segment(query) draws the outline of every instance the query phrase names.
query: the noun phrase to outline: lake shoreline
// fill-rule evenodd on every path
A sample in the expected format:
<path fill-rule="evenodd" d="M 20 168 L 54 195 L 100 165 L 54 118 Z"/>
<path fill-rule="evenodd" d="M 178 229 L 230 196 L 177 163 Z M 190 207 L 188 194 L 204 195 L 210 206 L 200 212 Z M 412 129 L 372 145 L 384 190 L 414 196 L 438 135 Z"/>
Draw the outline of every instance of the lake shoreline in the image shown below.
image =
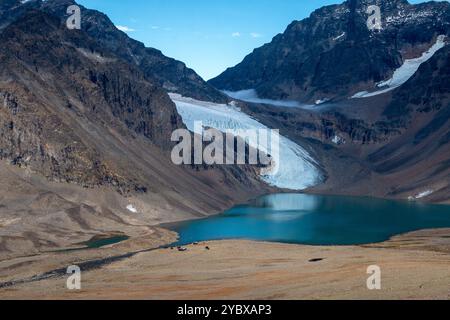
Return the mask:
<path fill-rule="evenodd" d="M 212 212 L 205 216 L 188 218 L 181 220 L 160 223 L 155 225 L 156 227 L 165 228 L 180 223 L 199 220 L 214 216 L 218 216 L 222 214 L 226 211 L 238 206 L 246 205 L 259 198 L 277 194 L 295 194 L 314 195 L 318 196 L 345 197 L 349 197 L 359 199 L 364 199 L 385 200 L 398 202 L 403 203 L 413 203 L 426 204 L 448 206 L 450 210 L 450 201 L 438 202 L 429 201 L 409 200 L 403 198 L 371 196 L 367 195 L 351 194 L 343 193 L 345 194 L 340 194 L 333 192 L 320 191 L 316 191 L 309 189 L 302 191 L 284 190 L 280 189 L 275 193 L 268 193 L 249 199 L 244 202 L 235 204 L 234 206 L 220 212 Z"/>
<path fill-rule="evenodd" d="M 449 206 L 441 204 L 428 204 L 411 201 L 384 199 L 379 198 L 329 195 L 314 195 L 303 193 L 281 193 L 263 196 L 232 208 L 219 214 L 200 218 L 161 224 L 158 226 L 177 232 L 181 238 L 173 245 L 182 246 L 195 242 L 208 241 L 233 240 L 263 241 L 278 243 L 321 246 L 339 246 L 364 245 L 384 242 L 397 235 L 427 229 L 450 228 Z"/>
<path fill-rule="evenodd" d="M 7 288 L 0 289 L 0 298 L 5 299 L 229 299 L 363 299 L 424 299 L 447 298 L 450 281 L 450 228 L 420 231 L 399 236 L 382 243 L 360 246 L 311 246 L 250 241 L 236 241 L 232 240 L 203 242 L 186 246 L 187 251 L 183 252 L 168 248 L 157 248 L 140 252 L 84 272 L 82 291 L 72 292 L 65 289 L 65 275 L 17 285 Z M 378 263 L 384 272 L 383 282 L 386 290 L 378 292 L 365 289 L 366 267 Z M 49 267 L 48 255 L 45 259 L 38 259 L 30 262 L 36 269 Z M 166 242 L 154 245 L 165 246 L 177 236 L 165 230 L 160 230 L 161 235 L 170 235 Z M 0 278 L 3 283 L 6 264 L 4 260 L 0 264 Z M 78 252 L 79 261 L 87 258 L 87 252 Z M 65 255 L 52 256 L 64 264 Z M 122 242 L 118 247 L 126 245 Z M 15 261 L 8 265 L 19 263 Z"/>
<path fill-rule="evenodd" d="M 336 268 L 338 275 L 343 265 L 358 269 L 358 279 L 363 279 L 361 273 L 365 274 L 362 265 L 367 263 L 376 264 L 377 260 L 371 260 L 371 256 L 375 255 L 383 262 L 387 259 L 396 266 L 395 272 L 405 264 L 414 266 L 408 272 L 411 277 L 435 281 L 436 270 L 443 265 L 450 265 L 450 229 L 428 229 L 405 233 L 393 237 L 386 241 L 360 245 L 306 245 L 264 241 L 236 240 L 201 241 L 196 244 L 190 244 L 183 246 L 186 251 L 181 252 L 174 245 L 180 237 L 177 233 L 164 228 L 177 222 L 150 227 L 148 235 L 140 237 L 135 237 L 100 248 L 86 248 L 68 252 L 44 252 L 35 256 L 19 257 L 0 261 L 0 299 L 119 299 L 184 299 L 183 291 L 170 291 L 174 285 L 196 291 L 196 282 L 201 281 L 208 287 L 223 288 L 224 293 L 212 292 L 207 296 L 195 291 L 192 295 L 186 295 L 187 299 L 273 299 L 282 298 L 299 299 L 358 298 L 362 295 L 370 299 L 378 299 L 371 293 L 367 293 L 359 287 L 353 294 L 341 295 L 328 291 L 326 281 L 314 274 L 309 274 L 303 279 L 297 279 L 298 288 L 291 290 L 288 285 L 279 287 L 268 278 L 258 278 L 263 287 L 264 297 L 251 283 L 246 283 L 245 294 L 236 292 L 236 288 L 229 288 L 226 281 L 231 275 L 221 269 L 221 260 L 230 259 L 229 268 L 239 270 L 242 266 L 246 266 L 245 276 L 254 277 L 263 272 L 268 265 L 281 268 L 280 273 L 289 278 L 285 271 L 302 266 L 323 265 L 327 267 L 327 276 L 333 279 L 332 270 Z M 65 289 L 65 268 L 75 263 L 82 267 L 83 278 L 87 277 L 87 288 L 79 292 L 71 292 Z M 444 297 L 440 284 L 435 291 L 421 292 L 420 286 L 412 291 L 408 289 L 411 283 L 403 284 L 395 282 L 399 289 L 398 295 L 383 297 L 387 299 L 406 298 L 411 297 L 421 299 Z M 324 289 L 322 294 L 315 291 L 304 292 L 299 288 L 304 285 L 313 286 L 312 279 L 316 279 L 318 288 Z M 161 296 L 155 296 L 152 292 L 155 279 L 164 292 Z M 138 289 L 128 288 L 127 284 L 135 282 L 136 276 L 145 286 Z M 351 276 L 337 286 L 343 290 L 354 281 Z M 180 270 L 179 266 L 187 258 L 192 262 Z M 426 272 L 420 268 L 425 262 L 432 271 Z M 209 275 L 215 281 L 200 277 L 199 272 Z M 116 289 L 111 292 L 107 289 L 112 281 Z M 245 257 L 237 258 L 243 252 L 250 253 Z M 199 263 L 204 264 L 200 270 L 197 269 Z M 181 280 L 178 275 L 180 271 L 183 275 Z M 291 255 L 299 257 L 293 260 Z M 14 275 L 10 274 L 13 267 Z M 296 280 L 291 279 L 286 284 Z"/>

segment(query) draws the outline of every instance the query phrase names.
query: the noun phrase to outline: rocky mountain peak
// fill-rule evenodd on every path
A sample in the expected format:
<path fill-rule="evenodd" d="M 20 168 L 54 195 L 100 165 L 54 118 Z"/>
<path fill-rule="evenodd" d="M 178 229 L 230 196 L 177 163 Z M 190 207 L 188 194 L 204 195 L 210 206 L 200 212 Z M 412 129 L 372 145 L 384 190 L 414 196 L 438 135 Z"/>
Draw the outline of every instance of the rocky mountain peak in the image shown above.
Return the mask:
<path fill-rule="evenodd" d="M 383 9 L 389 10 L 390 9 L 394 9 L 409 5 L 409 2 L 406 0 L 347 0 L 344 4 L 350 8 L 355 8 L 358 10 L 364 10 L 368 7 L 372 5 L 376 5 Z"/>
<path fill-rule="evenodd" d="M 349 0 L 341 4 L 327 6 L 314 11 L 307 19 L 292 22 L 283 34 L 278 35 L 268 44 L 255 50 L 236 66 L 227 70 L 215 79 L 210 80 L 211 84 L 218 88 L 233 91 L 255 89 L 261 98 L 296 100 L 307 103 L 353 96 L 357 92 L 372 88 L 378 83 L 391 77 L 396 69 L 400 67 L 406 59 L 416 58 L 432 46 L 439 35 L 450 35 L 450 4 L 446 2 L 432 2 L 413 5 L 404 0 Z M 379 5 L 381 10 L 381 30 L 371 30 L 366 26 L 370 15 L 367 11 L 369 5 Z"/>

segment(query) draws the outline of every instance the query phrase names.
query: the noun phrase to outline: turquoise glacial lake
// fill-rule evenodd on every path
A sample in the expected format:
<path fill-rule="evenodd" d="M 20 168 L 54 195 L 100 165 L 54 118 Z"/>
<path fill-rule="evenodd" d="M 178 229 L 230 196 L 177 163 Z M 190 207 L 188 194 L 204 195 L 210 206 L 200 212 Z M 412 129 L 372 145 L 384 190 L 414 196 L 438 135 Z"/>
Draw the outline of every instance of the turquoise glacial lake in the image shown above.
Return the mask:
<path fill-rule="evenodd" d="M 322 196 L 299 194 L 274 194 L 257 199 L 245 205 L 240 205 L 219 215 L 210 217 L 200 220 L 187 221 L 170 226 L 170 229 L 179 233 L 179 241 L 173 245 L 183 245 L 203 241 L 231 239 L 243 239 L 297 244 L 316 245 L 351 245 L 375 243 L 385 241 L 396 235 L 423 229 L 440 228 L 450 228 L 450 206 L 425 204 L 417 202 L 396 201 L 368 198 L 333 196 Z"/>

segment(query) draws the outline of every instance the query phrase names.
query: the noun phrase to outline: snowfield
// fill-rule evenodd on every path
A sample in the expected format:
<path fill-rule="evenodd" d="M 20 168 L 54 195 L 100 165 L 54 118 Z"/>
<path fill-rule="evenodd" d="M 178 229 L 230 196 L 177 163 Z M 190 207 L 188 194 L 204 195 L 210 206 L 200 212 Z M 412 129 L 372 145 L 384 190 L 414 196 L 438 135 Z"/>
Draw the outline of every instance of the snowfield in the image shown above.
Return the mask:
<path fill-rule="evenodd" d="M 344 32 L 338 36 L 334 38 L 333 37 L 333 41 L 336 41 L 342 38 L 346 35 L 346 32 Z"/>
<path fill-rule="evenodd" d="M 378 83 L 377 87 L 382 89 L 374 92 L 370 92 L 366 91 L 356 93 L 352 98 L 365 98 L 382 94 L 393 90 L 399 87 L 408 81 L 418 70 L 420 65 L 432 58 L 435 53 L 446 45 L 445 39 L 445 35 L 440 35 L 437 39 L 436 43 L 427 51 L 423 53 L 421 57 L 413 59 L 408 59 L 404 61 L 403 65 L 396 70 L 391 78 L 385 81 Z"/>
<path fill-rule="evenodd" d="M 183 120 L 184 123 L 190 131 L 194 132 L 194 122 L 201 121 L 204 127 L 209 127 L 214 128 L 222 132 L 230 132 L 236 136 L 241 136 L 239 130 L 258 129 L 264 129 L 269 130 L 269 128 L 260 123 L 243 112 L 233 105 L 218 104 L 196 100 L 171 93 L 170 96 Z M 272 166 L 273 173 L 260 176 L 264 181 L 273 186 L 294 190 L 302 190 L 315 185 L 320 182 L 321 176 L 314 160 L 304 149 L 292 141 L 279 135 L 279 150 L 272 150 L 272 154 L 279 153 L 279 161 Z M 249 144 L 253 147 L 257 148 L 260 146 Z M 261 149 L 260 150 L 266 152 L 266 150 Z"/>
<path fill-rule="evenodd" d="M 135 213 L 136 213 L 138 212 L 136 208 L 132 205 L 131 204 L 126 207 L 128 211 Z"/>

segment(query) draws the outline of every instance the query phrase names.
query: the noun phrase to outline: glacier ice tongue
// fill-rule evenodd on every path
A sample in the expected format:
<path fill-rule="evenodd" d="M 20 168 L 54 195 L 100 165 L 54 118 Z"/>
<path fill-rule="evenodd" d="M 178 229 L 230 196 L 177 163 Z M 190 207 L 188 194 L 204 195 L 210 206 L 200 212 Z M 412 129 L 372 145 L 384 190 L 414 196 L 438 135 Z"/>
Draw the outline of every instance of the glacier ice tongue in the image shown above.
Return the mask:
<path fill-rule="evenodd" d="M 170 96 L 183 120 L 184 123 L 190 131 L 194 132 L 194 122 L 201 121 L 204 127 L 209 127 L 214 128 L 222 132 L 230 132 L 238 136 L 240 134 L 239 130 L 258 129 L 264 129 L 268 130 L 270 129 L 232 105 L 218 104 L 190 99 L 177 94 L 171 93 Z M 302 190 L 315 185 L 320 181 L 321 176 L 314 160 L 303 148 L 287 138 L 280 136 L 280 143 L 279 150 L 280 160 L 275 174 L 261 176 L 262 179 L 269 184 L 276 187 L 294 190 Z"/>
<path fill-rule="evenodd" d="M 300 107 L 308 107 L 308 105 L 303 105 L 296 101 L 288 100 L 279 100 L 267 99 L 259 98 L 257 93 L 255 89 L 246 89 L 248 90 L 233 91 L 229 91 L 225 90 L 221 91 L 233 99 L 241 100 L 246 102 L 262 104 L 266 104 L 275 106 L 284 107 L 293 107 L 291 108 Z"/>

